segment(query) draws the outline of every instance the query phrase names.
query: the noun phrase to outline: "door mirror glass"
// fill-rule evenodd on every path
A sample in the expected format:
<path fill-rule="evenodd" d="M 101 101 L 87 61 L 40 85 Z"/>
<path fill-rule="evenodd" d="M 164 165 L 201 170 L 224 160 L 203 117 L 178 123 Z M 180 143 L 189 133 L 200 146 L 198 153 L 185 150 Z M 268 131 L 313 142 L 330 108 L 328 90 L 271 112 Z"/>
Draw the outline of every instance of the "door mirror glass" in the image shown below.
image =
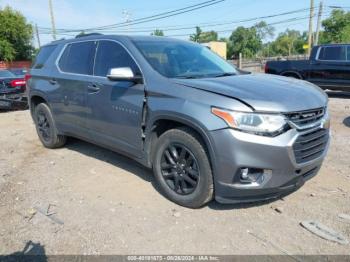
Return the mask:
<path fill-rule="evenodd" d="M 140 83 L 140 80 L 142 83 L 142 77 L 138 76 L 135 76 L 131 68 L 127 67 L 122 67 L 118 68 L 111 68 L 108 73 L 106 77 L 112 81 L 131 81 Z"/>

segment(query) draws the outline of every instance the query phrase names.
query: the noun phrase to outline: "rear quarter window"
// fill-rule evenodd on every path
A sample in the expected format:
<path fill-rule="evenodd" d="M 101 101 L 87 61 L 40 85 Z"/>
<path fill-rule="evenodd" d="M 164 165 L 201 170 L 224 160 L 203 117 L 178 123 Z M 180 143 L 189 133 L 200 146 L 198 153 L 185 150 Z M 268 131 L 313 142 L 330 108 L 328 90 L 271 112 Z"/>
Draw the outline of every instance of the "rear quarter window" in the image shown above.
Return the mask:
<path fill-rule="evenodd" d="M 346 55 L 346 46 L 331 46 L 327 47 L 322 47 L 319 54 L 318 58 L 319 60 L 332 61 L 345 61 L 347 60 Z"/>
<path fill-rule="evenodd" d="M 43 68 L 46 62 L 55 49 L 56 49 L 57 45 L 49 45 L 41 48 L 35 60 L 33 67 L 35 69 L 39 69 Z"/>

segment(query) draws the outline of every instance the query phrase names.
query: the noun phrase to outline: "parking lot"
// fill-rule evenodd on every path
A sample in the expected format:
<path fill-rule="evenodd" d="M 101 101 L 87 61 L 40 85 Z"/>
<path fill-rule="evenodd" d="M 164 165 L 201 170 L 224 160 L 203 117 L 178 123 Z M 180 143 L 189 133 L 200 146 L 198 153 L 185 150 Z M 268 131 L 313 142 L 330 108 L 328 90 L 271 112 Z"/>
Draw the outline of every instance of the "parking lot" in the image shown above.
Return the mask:
<path fill-rule="evenodd" d="M 223 205 L 213 202 L 203 208 L 195 210 L 183 208 L 172 203 L 162 196 L 154 182 L 151 171 L 142 167 L 135 162 L 115 153 L 72 138 L 65 148 L 54 150 L 45 149 L 40 143 L 28 111 L 0 112 L 0 254 L 8 254 L 21 251 L 30 240 L 35 244 L 32 252 L 43 254 L 300 254 L 350 254 L 349 245 L 342 245 L 322 239 L 301 227 L 300 222 L 306 220 L 315 220 L 335 230 L 350 239 L 350 221 L 339 219 L 338 214 L 350 214 L 350 95 L 340 94 L 332 94 L 330 101 L 330 109 L 332 122 L 332 140 L 328 156 L 318 176 L 309 181 L 298 191 L 284 198 L 275 201 L 241 205 Z"/>

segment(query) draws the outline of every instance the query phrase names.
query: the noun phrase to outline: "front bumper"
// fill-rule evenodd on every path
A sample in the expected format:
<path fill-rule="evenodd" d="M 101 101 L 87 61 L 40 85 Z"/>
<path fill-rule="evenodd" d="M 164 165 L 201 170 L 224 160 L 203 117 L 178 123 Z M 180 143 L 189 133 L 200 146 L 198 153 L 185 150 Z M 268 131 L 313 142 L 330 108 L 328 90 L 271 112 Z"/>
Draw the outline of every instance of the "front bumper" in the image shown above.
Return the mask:
<path fill-rule="evenodd" d="M 301 163 L 297 163 L 293 149 L 293 145 L 299 137 L 304 134 L 321 128 L 320 126 L 307 131 L 300 132 L 295 129 L 291 129 L 285 133 L 275 137 L 267 137 L 254 135 L 230 129 L 223 129 L 210 132 L 215 154 L 214 177 L 215 185 L 215 199 L 221 203 L 232 203 L 251 202 L 277 198 L 290 193 L 296 190 L 302 186 L 304 182 L 316 175 L 320 168 L 329 146 L 329 139 L 325 144 L 323 152 L 315 158 L 309 161 Z M 241 173 L 241 168 L 253 168 L 271 171 L 268 174 L 264 175 L 264 179 L 258 183 L 250 184 L 242 183 L 240 179 Z M 328 138 L 329 133 L 329 129 L 326 129 Z"/>

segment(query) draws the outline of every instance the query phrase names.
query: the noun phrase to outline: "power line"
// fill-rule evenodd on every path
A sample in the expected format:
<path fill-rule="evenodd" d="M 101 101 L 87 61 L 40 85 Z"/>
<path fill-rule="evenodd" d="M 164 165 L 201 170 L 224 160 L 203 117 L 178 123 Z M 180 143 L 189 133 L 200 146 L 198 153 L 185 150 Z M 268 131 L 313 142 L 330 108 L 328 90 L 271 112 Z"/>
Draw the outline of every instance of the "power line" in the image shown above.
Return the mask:
<path fill-rule="evenodd" d="M 213 26 L 218 26 L 231 24 L 238 23 L 247 22 L 260 19 L 264 19 L 291 14 L 306 11 L 310 8 L 303 8 L 305 9 L 300 9 L 273 15 L 265 16 L 258 17 L 234 21 L 219 23 L 207 23 L 195 24 L 192 26 L 182 27 L 174 26 L 162 27 L 162 31 L 172 31 L 190 29 L 194 28 L 196 26 L 206 27 Z M 69 33 L 70 32 L 90 31 L 94 28 L 89 28 L 87 29 L 56 29 L 56 31 Z M 140 28 L 128 32 L 138 33 L 136 32 L 142 33 L 149 32 L 146 28 Z M 112 25 L 107 26 L 103 26 L 95 28 L 101 28 L 95 31 L 105 31 L 109 29 L 113 29 Z M 44 33 L 43 31 L 47 30 L 51 30 L 50 28 L 40 27 L 40 33 Z M 326 6 L 333 9 L 336 8 L 349 8 L 342 6 Z M 129 25 L 125 21 L 124 23 L 114 24 L 114 27 L 118 27 L 122 24 Z M 202 5 L 209 2 L 215 1 L 216 0 L 209 1 L 203 2 L 197 5 Z M 143 19 L 147 18 L 142 18 L 132 21 L 134 22 Z M 190 7 L 197 6 L 193 5 L 188 7 L 182 8 L 181 9 L 185 9 Z M 176 11 L 180 9 L 171 11 L 164 13 L 168 13 Z M 149 27 L 150 31 L 154 29 L 154 27 Z M 118 32 L 126 32 L 126 31 L 119 30 Z M 158 15 L 154 15 L 149 17 L 154 17 Z M 161 17 L 162 20 L 166 17 Z M 314 8 L 315 11 L 318 8 Z M 105 27 L 107 29 L 101 29 Z M 191 11 L 190 9 L 186 12 Z M 173 15 L 178 15 L 177 13 Z M 144 22 L 149 22 L 148 20 Z M 112 32 L 117 32 L 113 30 Z"/>
<path fill-rule="evenodd" d="M 215 26 L 221 26 L 225 25 L 241 23 L 254 21 L 257 20 L 267 19 L 282 16 L 308 11 L 310 9 L 308 8 L 302 8 L 304 9 L 299 9 L 281 13 L 263 16 L 232 21 L 217 23 L 204 23 L 194 24 L 191 26 L 177 27 L 179 26 L 163 27 L 160 28 L 164 31 L 173 31 L 191 29 L 195 27 L 196 26 L 204 27 Z M 138 31 L 137 29 L 129 31 L 128 32 L 139 33 L 144 33 L 154 29 L 154 27 L 149 27 L 150 30 L 142 30 L 148 28 L 140 28 Z M 105 30 L 97 30 L 95 31 L 112 32 L 127 32 L 127 31 L 118 30 L 108 31 L 108 29 L 103 29 Z M 64 32 L 74 32 L 77 30 L 64 30 L 66 31 L 61 31 Z"/>
<path fill-rule="evenodd" d="M 306 20 L 310 18 L 309 16 L 306 16 L 302 17 L 297 17 L 291 18 L 284 20 L 279 21 L 266 24 L 269 26 L 277 25 L 291 22 L 303 20 Z M 188 36 L 192 34 L 193 33 L 187 33 L 189 34 L 185 34 L 167 35 L 167 36 L 171 37 L 175 37 Z M 227 29 L 223 30 L 219 30 L 214 32 L 221 33 L 226 33 L 234 31 L 235 30 L 230 29 Z M 316 15 L 312 16 L 315 17 L 315 16 Z"/>
<path fill-rule="evenodd" d="M 302 16 L 304 17 L 295 17 L 282 20 L 266 24 L 269 26 L 277 25 L 282 24 L 299 21 L 308 19 L 311 17 L 307 16 Z M 184 36 L 188 36 L 192 34 L 190 33 L 186 34 L 184 34 L 168 35 L 166 36 L 173 37 Z M 222 33 L 231 32 L 234 30 L 232 29 L 227 29 L 223 30 L 221 30 L 215 31 L 218 33 Z M 60 35 L 70 36 L 74 36 L 76 35 L 65 33 L 57 33 Z M 43 34 L 49 34 L 49 32 L 45 33 Z M 316 15 L 312 16 L 315 17 Z M 292 23 L 295 24 L 297 23 Z"/>
<path fill-rule="evenodd" d="M 102 29 L 106 29 L 116 27 L 120 27 L 137 24 L 144 23 L 161 19 L 193 11 L 206 7 L 214 5 L 224 1 L 226 0 L 210 0 L 208 1 L 202 2 L 198 4 L 192 5 L 185 7 L 157 14 L 150 16 L 145 17 L 136 19 L 131 22 L 125 22 L 108 25 L 90 28 L 80 29 L 71 30 L 63 29 L 58 29 L 61 31 L 68 31 L 72 32 L 81 31 L 89 31 Z M 40 28 L 42 29 L 46 29 L 48 28 L 42 27 Z"/>

